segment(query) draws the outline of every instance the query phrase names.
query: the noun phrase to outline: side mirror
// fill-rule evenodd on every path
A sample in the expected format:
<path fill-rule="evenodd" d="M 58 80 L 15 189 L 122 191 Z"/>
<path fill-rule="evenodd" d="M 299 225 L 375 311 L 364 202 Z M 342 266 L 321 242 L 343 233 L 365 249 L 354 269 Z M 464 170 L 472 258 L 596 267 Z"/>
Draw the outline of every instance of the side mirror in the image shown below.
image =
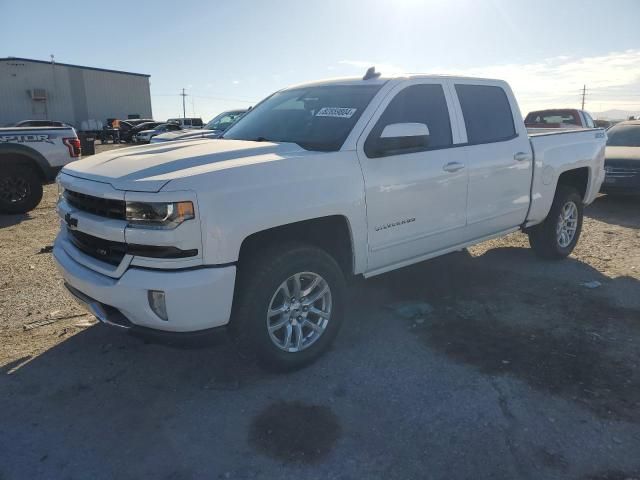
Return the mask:
<path fill-rule="evenodd" d="M 410 153 L 410 151 L 418 151 L 428 145 L 429 141 L 429 130 L 426 124 L 420 123 L 397 123 L 387 125 L 383 130 L 377 142 L 377 146 L 376 150 L 379 156 L 383 156 L 398 153 Z"/>

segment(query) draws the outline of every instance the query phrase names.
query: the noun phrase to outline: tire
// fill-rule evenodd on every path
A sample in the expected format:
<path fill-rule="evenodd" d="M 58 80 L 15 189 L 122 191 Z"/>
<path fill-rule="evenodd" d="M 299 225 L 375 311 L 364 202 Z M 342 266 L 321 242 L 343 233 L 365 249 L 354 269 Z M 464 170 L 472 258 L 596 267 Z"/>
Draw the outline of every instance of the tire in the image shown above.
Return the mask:
<path fill-rule="evenodd" d="M 530 246 L 539 257 L 547 259 L 564 259 L 573 251 L 580 237 L 583 220 L 583 207 L 582 198 L 575 188 L 563 185 L 558 185 L 553 203 L 547 217 L 544 222 L 529 229 L 528 234 Z M 575 213 L 569 219 L 565 220 L 564 215 L 569 212 Z M 561 230 L 560 224 L 568 226 Z M 575 227 L 572 237 L 570 232 L 573 227 Z"/>
<path fill-rule="evenodd" d="M 10 165 L 2 168 L 2 173 L 0 173 L 0 212 L 7 214 L 17 214 L 29 212 L 35 208 L 41 201 L 43 194 L 43 189 L 41 181 L 36 171 L 28 165 Z"/>
<path fill-rule="evenodd" d="M 300 243 L 292 243 L 265 250 L 245 259 L 240 267 L 230 330 L 241 351 L 250 357 L 256 357 L 270 370 L 289 371 L 308 365 L 326 351 L 337 334 L 342 323 L 346 285 L 342 270 L 333 257 L 320 248 Z M 295 297 L 295 277 L 299 273 L 300 296 L 294 300 L 286 295 L 287 291 Z M 309 303 L 324 290 L 325 284 L 329 291 L 314 302 Z M 328 319 L 317 314 L 316 310 L 324 315 L 329 314 Z M 289 343 L 287 343 L 287 332 L 289 332 Z M 270 334 L 269 325 L 274 329 Z M 279 324 L 285 325 L 276 329 Z"/>

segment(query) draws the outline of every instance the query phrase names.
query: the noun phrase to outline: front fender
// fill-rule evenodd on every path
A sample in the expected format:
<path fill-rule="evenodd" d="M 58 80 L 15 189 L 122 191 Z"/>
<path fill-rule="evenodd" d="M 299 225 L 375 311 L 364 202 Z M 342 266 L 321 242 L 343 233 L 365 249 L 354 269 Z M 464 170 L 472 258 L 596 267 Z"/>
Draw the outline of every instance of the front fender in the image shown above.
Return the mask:
<path fill-rule="evenodd" d="M 226 264 L 238 261 L 242 241 L 251 235 L 268 229 L 302 221 L 337 215 L 346 217 L 351 232 L 354 254 L 354 269 L 357 274 L 366 269 L 366 210 L 363 177 L 354 152 L 330 152 L 304 155 L 292 158 L 285 158 L 214 172 L 197 178 L 195 188 L 197 192 L 201 218 L 203 252 L 207 264 Z"/>

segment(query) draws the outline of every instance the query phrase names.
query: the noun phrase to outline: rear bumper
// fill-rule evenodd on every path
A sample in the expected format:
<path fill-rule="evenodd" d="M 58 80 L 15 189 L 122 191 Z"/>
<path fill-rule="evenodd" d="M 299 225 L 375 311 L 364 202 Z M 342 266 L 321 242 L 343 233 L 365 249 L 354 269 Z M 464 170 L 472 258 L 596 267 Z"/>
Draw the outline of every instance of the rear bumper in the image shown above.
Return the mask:
<path fill-rule="evenodd" d="M 230 318 L 236 270 L 236 266 L 183 269 L 185 270 L 154 270 L 139 268 L 130 268 L 119 278 L 112 278 L 89 269 L 77 262 L 69 256 L 57 241 L 53 251 L 54 260 L 64 279 L 67 288 L 75 298 L 102 322 L 122 328 L 149 329 L 174 333 L 203 331 L 228 324 Z M 166 307 L 168 320 L 164 320 L 155 314 L 149 305 L 148 290 L 159 290 L 165 292 Z"/>

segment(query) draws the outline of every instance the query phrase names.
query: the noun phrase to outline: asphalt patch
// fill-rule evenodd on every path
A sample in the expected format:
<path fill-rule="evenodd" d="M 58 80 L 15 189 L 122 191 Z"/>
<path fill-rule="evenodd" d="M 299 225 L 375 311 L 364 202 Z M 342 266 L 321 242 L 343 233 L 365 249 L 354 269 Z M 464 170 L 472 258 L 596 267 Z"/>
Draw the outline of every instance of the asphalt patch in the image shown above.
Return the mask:
<path fill-rule="evenodd" d="M 299 402 L 286 402 L 280 401 L 269 406 L 254 418 L 250 428 L 249 441 L 258 451 L 272 458 L 288 463 L 298 463 L 311 464 L 318 463 L 327 456 L 341 435 L 341 428 L 338 419 L 327 406 L 309 405 Z"/>
<path fill-rule="evenodd" d="M 630 311 L 590 300 L 576 308 L 579 312 L 546 305 L 568 322 L 555 328 L 536 325 L 535 318 L 507 323 L 498 319 L 499 311 L 494 305 L 476 299 L 465 306 L 437 311 L 419 334 L 428 345 L 458 362 L 472 365 L 487 375 L 508 374 L 523 380 L 537 389 L 575 401 L 587 407 L 600 417 L 640 422 L 640 380 L 637 370 L 638 359 L 625 359 L 610 352 L 610 345 L 602 340 L 603 336 L 595 332 L 597 322 L 606 324 L 608 318 L 626 319 Z M 580 318 L 585 328 L 572 328 L 571 321 Z M 503 302 L 500 309 L 510 311 Z M 639 312 L 635 312 L 636 318 L 640 318 Z"/>
<path fill-rule="evenodd" d="M 640 473 L 631 474 L 616 470 L 607 471 L 598 473 L 593 475 L 588 475 L 582 478 L 582 480 L 640 480 Z"/>
<path fill-rule="evenodd" d="M 395 275 L 380 283 L 391 296 L 384 301 L 401 302 L 405 300 L 425 301 L 434 308 L 422 324 L 410 327 L 430 348 L 442 352 L 454 361 L 470 365 L 489 375 L 510 375 L 526 382 L 533 387 L 581 404 L 602 418 L 640 422 L 640 354 L 634 340 L 640 335 L 640 311 L 616 306 L 592 290 L 576 285 L 536 278 L 490 267 L 485 259 L 459 253 L 407 270 L 403 276 Z"/>

